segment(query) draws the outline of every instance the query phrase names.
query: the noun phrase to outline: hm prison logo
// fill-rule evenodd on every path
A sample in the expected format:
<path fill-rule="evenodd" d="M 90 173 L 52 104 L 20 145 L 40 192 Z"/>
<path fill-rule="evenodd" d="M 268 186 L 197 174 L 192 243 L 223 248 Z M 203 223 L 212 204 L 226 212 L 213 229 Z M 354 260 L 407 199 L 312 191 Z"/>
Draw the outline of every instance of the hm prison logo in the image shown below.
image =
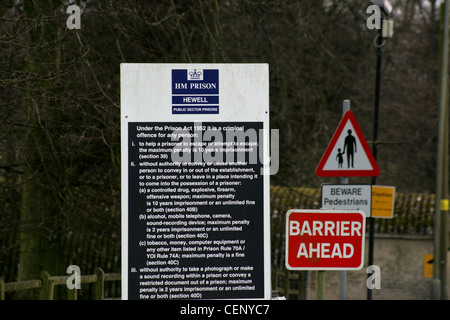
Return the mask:
<path fill-rule="evenodd" d="M 203 72 L 202 70 L 198 70 L 194 69 L 195 70 L 188 70 L 188 75 L 187 80 L 191 80 L 195 81 L 196 80 L 203 81 Z"/>
<path fill-rule="evenodd" d="M 172 114 L 219 114 L 219 69 L 172 69 Z"/>

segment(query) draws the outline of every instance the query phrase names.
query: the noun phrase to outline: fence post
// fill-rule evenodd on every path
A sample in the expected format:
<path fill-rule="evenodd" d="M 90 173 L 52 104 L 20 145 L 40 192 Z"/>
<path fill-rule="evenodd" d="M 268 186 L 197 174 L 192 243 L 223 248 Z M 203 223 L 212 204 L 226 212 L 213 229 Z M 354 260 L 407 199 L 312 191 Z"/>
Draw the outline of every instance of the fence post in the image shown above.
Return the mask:
<path fill-rule="evenodd" d="M 77 300 L 77 290 L 79 290 L 75 287 L 72 289 L 67 288 L 67 299 L 70 300 Z"/>
<path fill-rule="evenodd" d="M 40 300 L 53 300 L 54 282 L 54 281 L 51 277 L 48 272 L 44 271 L 41 274 L 42 284 L 42 288 L 40 294 Z"/>
<path fill-rule="evenodd" d="M 5 283 L 3 278 L 0 278 L 0 300 L 5 300 Z"/>
<path fill-rule="evenodd" d="M 97 280 L 94 285 L 94 300 L 104 300 L 104 286 L 105 274 L 103 270 L 101 268 L 97 267 L 95 270 L 95 275 L 97 276 Z"/>
<path fill-rule="evenodd" d="M 324 270 L 318 270 L 317 279 L 317 299 L 320 300 L 324 300 L 325 294 L 325 278 L 326 278 Z"/>
<path fill-rule="evenodd" d="M 299 271 L 298 278 L 298 300 L 306 300 L 307 294 L 306 279 L 307 277 L 306 272 L 309 272 L 307 271 Z"/>

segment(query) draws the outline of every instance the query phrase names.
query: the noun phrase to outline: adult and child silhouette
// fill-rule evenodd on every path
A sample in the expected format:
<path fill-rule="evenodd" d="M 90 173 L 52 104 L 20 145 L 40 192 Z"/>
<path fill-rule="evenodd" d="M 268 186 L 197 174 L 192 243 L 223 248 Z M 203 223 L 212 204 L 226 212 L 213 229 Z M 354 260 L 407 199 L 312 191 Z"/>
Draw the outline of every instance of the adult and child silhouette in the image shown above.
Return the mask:
<path fill-rule="evenodd" d="M 341 153 L 341 148 L 338 148 L 338 153 L 336 157 L 336 159 L 338 162 L 338 168 L 342 168 L 343 166 L 343 156 L 346 152 L 347 158 L 347 168 L 354 168 L 354 155 L 357 151 L 356 139 L 355 138 L 352 134 L 352 130 L 350 128 L 347 132 L 348 134 L 344 141 L 343 153 L 342 151 Z"/>

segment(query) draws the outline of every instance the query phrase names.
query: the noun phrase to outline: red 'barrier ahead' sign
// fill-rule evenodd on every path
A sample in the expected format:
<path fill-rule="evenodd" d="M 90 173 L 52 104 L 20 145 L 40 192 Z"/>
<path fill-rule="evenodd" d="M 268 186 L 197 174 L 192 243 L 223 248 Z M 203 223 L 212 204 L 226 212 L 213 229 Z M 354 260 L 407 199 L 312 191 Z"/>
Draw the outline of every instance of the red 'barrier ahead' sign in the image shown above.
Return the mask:
<path fill-rule="evenodd" d="M 365 218 L 364 212 L 353 210 L 294 210 L 288 210 L 286 221 L 286 268 L 293 270 L 358 270 L 362 268 L 364 260 Z"/>

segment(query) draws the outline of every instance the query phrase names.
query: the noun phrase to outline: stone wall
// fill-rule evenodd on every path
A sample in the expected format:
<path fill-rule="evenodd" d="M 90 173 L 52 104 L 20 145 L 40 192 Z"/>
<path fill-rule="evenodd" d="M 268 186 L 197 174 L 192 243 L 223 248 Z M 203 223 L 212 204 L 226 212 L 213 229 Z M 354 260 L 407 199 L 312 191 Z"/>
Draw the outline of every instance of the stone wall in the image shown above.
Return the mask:
<path fill-rule="evenodd" d="M 381 289 L 372 289 L 372 300 L 420 300 L 431 299 L 431 278 L 424 276 L 424 262 L 425 254 L 433 254 L 433 237 L 434 195 L 426 194 L 408 194 L 396 193 L 395 198 L 394 217 L 390 219 L 374 219 L 375 235 L 373 264 L 380 267 L 381 279 Z M 320 189 L 304 188 L 293 188 L 275 186 L 271 187 L 271 200 L 272 260 L 272 283 L 274 290 L 288 299 L 305 299 L 312 300 L 317 299 L 317 271 L 290 271 L 285 268 L 284 255 L 285 241 L 285 222 L 286 212 L 290 209 L 318 209 L 321 201 Z M 367 275 L 368 238 L 366 238 L 365 265 L 360 271 L 347 271 L 347 300 L 367 300 Z M 325 299 L 339 299 L 339 271 L 326 271 L 326 282 Z"/>
<path fill-rule="evenodd" d="M 403 236 L 378 234 L 375 238 L 374 245 L 374 254 L 373 263 L 380 267 L 381 289 L 372 289 L 372 300 L 426 300 L 430 299 L 431 293 L 431 278 L 424 275 L 425 254 L 433 254 L 433 238 L 421 236 Z M 367 300 L 367 257 L 366 262 L 363 268 L 358 271 L 347 271 L 347 300 Z M 340 286 L 339 275 L 339 271 L 326 271 L 326 280 L 325 299 L 334 300 L 339 299 L 339 290 Z M 317 271 L 308 271 L 307 292 L 307 300 L 313 300 L 317 298 Z M 366 258 L 368 247 L 368 239 L 366 239 Z"/>

